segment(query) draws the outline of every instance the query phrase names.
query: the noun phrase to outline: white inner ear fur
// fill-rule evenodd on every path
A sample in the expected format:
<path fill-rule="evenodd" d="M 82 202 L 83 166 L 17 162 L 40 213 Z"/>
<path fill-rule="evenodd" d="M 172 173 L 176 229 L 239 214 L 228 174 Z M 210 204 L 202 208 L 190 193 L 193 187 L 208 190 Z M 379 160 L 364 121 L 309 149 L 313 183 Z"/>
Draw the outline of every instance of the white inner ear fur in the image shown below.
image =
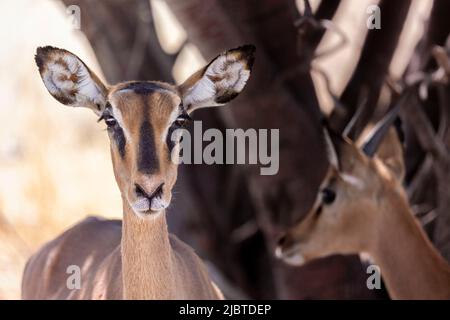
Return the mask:
<path fill-rule="evenodd" d="M 191 88 L 189 90 L 187 94 L 184 99 L 183 103 L 187 106 L 191 106 L 196 108 L 209 106 L 207 104 L 213 105 L 211 104 L 217 105 L 213 100 L 216 94 L 216 89 L 214 84 L 209 78 L 204 76 Z"/>
<path fill-rule="evenodd" d="M 87 104 L 97 104 L 104 105 L 105 99 L 101 90 L 92 79 L 88 70 L 81 61 L 80 61 L 74 56 L 67 54 L 65 55 L 60 55 L 56 58 L 61 58 L 67 64 L 67 68 L 55 62 L 50 62 L 47 67 L 48 71 L 43 74 L 43 80 L 49 92 L 55 95 L 69 95 L 72 91 L 76 92 L 75 97 L 76 101 L 72 106 L 88 106 Z M 72 75 L 76 75 L 78 80 L 77 82 L 70 80 Z"/>
<path fill-rule="evenodd" d="M 365 185 L 363 180 L 353 175 L 348 174 L 344 173 L 340 173 L 340 178 L 341 176 L 342 180 L 352 185 L 358 189 L 362 190 L 363 189 Z"/>
<path fill-rule="evenodd" d="M 240 60 L 236 60 L 235 56 L 229 55 L 224 55 L 218 57 L 207 69 L 205 73 L 206 76 L 217 77 L 223 77 L 223 79 L 215 83 L 216 87 L 219 89 L 231 89 L 237 92 L 242 91 L 250 75 L 250 71 L 245 69 L 245 65 Z"/>
<path fill-rule="evenodd" d="M 215 102 L 217 95 L 228 90 L 238 93 L 242 91 L 250 76 L 250 70 L 246 69 L 246 60 L 237 60 L 237 57 L 231 54 L 223 54 L 217 58 L 209 65 L 201 79 L 195 83 L 195 85 L 189 89 L 184 99 L 184 104 L 187 106 L 191 105 L 194 108 L 223 105 L 223 104 Z M 214 79 L 220 79 L 215 82 Z"/>

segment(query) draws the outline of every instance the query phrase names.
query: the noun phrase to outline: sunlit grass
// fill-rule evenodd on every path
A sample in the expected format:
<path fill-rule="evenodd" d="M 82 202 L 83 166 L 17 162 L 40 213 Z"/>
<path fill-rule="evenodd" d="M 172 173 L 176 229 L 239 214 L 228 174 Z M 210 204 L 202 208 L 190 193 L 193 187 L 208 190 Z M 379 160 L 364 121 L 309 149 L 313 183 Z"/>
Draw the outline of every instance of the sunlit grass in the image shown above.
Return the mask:
<path fill-rule="evenodd" d="M 65 19 L 63 7 L 56 1 L 20 1 L 2 1 L 0 8 L 2 12 L 0 40 L 10 46 L 2 46 L 0 53 L 0 116 L 2 120 L 0 133 L 0 299 L 19 298 L 21 277 L 24 264 L 29 255 L 44 243 L 87 215 L 100 215 L 110 217 L 121 217 L 120 195 L 113 177 L 108 140 L 102 124 L 95 123 L 96 118 L 89 110 L 75 109 L 62 106 L 48 94 L 38 74 L 34 61 L 34 53 L 37 46 L 44 45 L 60 46 L 74 51 L 98 72 L 97 64 L 90 49 L 79 31 L 71 29 Z M 15 26 L 13 34 L 11 29 L 11 25 Z"/>

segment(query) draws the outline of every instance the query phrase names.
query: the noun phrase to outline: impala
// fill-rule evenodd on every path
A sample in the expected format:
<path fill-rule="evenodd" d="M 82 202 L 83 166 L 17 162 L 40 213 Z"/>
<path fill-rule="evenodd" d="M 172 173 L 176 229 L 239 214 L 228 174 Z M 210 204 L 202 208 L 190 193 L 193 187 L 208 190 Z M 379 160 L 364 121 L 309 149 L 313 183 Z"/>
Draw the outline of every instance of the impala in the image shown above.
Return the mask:
<path fill-rule="evenodd" d="M 171 192 L 177 177 L 177 158 L 180 139 L 173 141 L 171 133 L 185 125 L 193 111 L 198 108 L 223 105 L 237 96 L 243 89 L 249 77 L 254 58 L 254 46 L 246 45 L 220 54 L 202 69 L 195 73 L 179 86 L 153 81 L 140 81 L 126 82 L 111 86 L 105 84 L 75 55 L 65 50 L 48 46 L 37 49 L 35 59 L 44 84 L 51 95 L 64 105 L 89 108 L 106 123 L 115 178 L 121 193 L 123 206 L 123 222 L 93 218 L 87 218 L 44 246 L 29 259 L 24 271 L 21 296 L 25 299 L 221 299 L 222 294 L 211 281 L 203 263 L 190 247 L 168 232 L 165 211 L 171 201 Z M 69 289 L 66 282 L 68 276 L 66 272 L 69 266 L 78 266 L 81 271 L 81 289 Z"/>
<path fill-rule="evenodd" d="M 360 148 L 343 136 L 334 133 L 325 126 L 324 134 L 329 162 L 329 169 L 322 182 L 315 202 L 305 218 L 287 231 L 279 240 L 275 255 L 291 265 L 299 265 L 316 258 L 337 254 L 367 253 L 379 267 L 390 296 L 395 299 L 450 299 L 450 267 L 433 246 L 414 217 L 402 185 L 404 170 L 402 147 L 395 130 L 391 125 L 398 110 L 397 106 L 379 122 Z"/>

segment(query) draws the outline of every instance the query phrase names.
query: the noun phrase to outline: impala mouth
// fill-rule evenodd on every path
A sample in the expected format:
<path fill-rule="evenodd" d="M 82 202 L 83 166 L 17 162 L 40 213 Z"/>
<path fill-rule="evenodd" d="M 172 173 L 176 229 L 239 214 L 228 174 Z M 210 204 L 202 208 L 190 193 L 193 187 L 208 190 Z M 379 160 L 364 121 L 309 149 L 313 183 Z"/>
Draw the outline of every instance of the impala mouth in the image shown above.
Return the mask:
<path fill-rule="evenodd" d="M 151 202 L 146 198 L 142 198 L 134 202 L 132 206 L 133 210 L 137 215 L 141 217 L 145 217 L 158 214 L 168 207 L 168 203 L 167 203 L 163 200 L 160 198 L 154 198 Z"/>
<path fill-rule="evenodd" d="M 289 248 L 283 248 L 281 245 L 277 246 L 275 251 L 275 255 L 278 259 L 282 260 L 286 263 L 293 266 L 300 266 L 304 264 L 305 260 L 304 256 L 300 253 L 300 250 L 299 245 L 295 245 Z"/>
<path fill-rule="evenodd" d="M 135 187 L 135 195 L 137 196 L 137 200 L 134 201 L 131 206 L 136 213 L 141 216 L 146 216 L 156 214 L 167 208 L 169 206 L 169 202 L 164 200 L 163 188 L 164 182 L 150 194 L 146 193 L 144 189 L 140 186 L 136 184 Z"/>

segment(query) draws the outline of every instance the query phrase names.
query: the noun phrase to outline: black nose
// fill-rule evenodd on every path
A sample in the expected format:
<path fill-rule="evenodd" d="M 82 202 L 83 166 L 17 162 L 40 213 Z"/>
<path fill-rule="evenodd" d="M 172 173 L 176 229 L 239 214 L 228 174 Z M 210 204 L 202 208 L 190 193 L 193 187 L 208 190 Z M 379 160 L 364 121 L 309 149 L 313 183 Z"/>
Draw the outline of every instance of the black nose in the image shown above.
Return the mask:
<path fill-rule="evenodd" d="M 135 184 L 135 192 L 138 197 L 144 197 L 150 200 L 150 201 L 154 198 L 162 195 L 164 183 L 161 183 L 151 194 L 147 193 L 144 188 L 142 188 L 139 184 Z"/>

